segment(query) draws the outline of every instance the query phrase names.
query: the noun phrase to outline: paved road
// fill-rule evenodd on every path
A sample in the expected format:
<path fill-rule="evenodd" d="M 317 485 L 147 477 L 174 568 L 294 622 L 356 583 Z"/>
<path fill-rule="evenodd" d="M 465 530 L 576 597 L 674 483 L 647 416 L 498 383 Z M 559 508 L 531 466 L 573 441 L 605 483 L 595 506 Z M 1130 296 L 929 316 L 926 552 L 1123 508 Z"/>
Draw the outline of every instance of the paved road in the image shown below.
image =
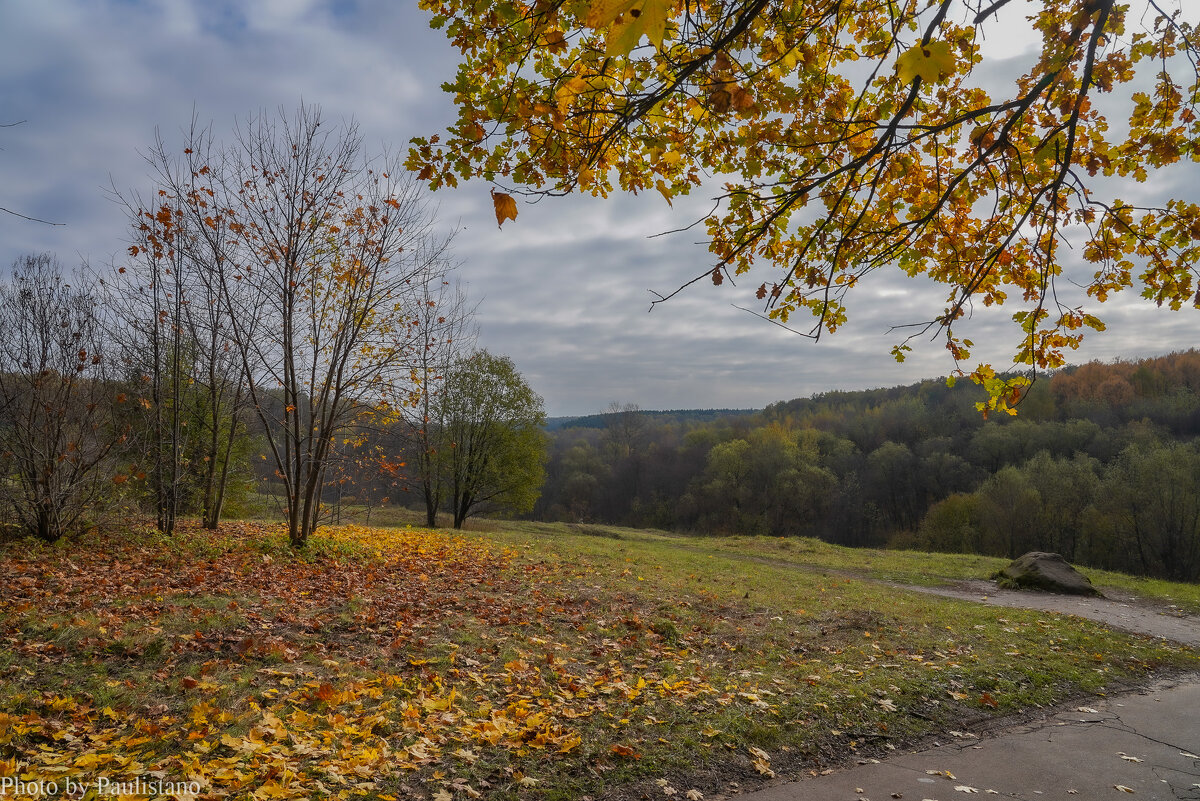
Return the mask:
<path fill-rule="evenodd" d="M 1158 683 L 1148 689 L 1088 702 L 1086 706 L 1068 707 L 1038 721 L 979 738 L 946 735 L 947 742 L 934 748 L 801 781 L 783 783 L 736 797 L 741 801 L 962 801 L 989 796 L 1037 801 L 1138 801 L 1200 801 L 1200 673 Z M 899 588 L 1005 607 L 1040 609 L 1096 620 L 1127 631 L 1200 647 L 1200 616 L 1186 615 L 1172 606 L 1109 590 L 1109 598 L 1091 598 L 999 589 L 993 581 L 963 581 L 952 587 L 923 587 L 894 584 Z M 769 561 L 803 569 L 799 565 Z"/>
<path fill-rule="evenodd" d="M 1052 801 L 1120 799 L 1176 801 L 1200 799 L 1200 675 L 1158 684 L 1144 691 L 1105 699 L 996 736 L 980 739 L 959 739 L 935 748 L 804 781 L 786 783 L 739 797 L 747 801 L 884 801 L 894 799 L 961 801 L 978 796 Z"/>
<path fill-rule="evenodd" d="M 1095 701 L 995 735 L 976 738 L 946 736 L 951 741 L 933 748 L 803 781 L 784 783 L 740 797 L 752 801 L 884 801 L 891 798 L 918 801 L 960 801 L 976 796 L 1052 801 L 1122 799 L 1200 801 L 1200 674 L 1158 683 L 1145 690 Z M 908 588 L 1000 606 L 1042 609 L 1099 620 L 1121 629 L 1200 646 L 1200 619 L 1129 598 L 1096 599 L 1003 590 L 986 581 L 949 588 Z"/>

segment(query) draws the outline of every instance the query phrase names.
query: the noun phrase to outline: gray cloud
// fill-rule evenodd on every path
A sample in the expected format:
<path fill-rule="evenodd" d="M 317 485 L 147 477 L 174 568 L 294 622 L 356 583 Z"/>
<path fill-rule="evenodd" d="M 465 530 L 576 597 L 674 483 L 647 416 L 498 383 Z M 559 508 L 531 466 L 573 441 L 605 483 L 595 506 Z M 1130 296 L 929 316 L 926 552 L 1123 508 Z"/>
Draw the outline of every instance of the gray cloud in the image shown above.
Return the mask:
<path fill-rule="evenodd" d="M 101 263 L 124 252 L 124 215 L 104 190 L 144 188 L 147 171 L 137 152 L 153 143 L 156 127 L 170 144 L 195 113 L 224 137 L 249 113 L 317 102 L 331 119 L 357 118 L 369 149 L 405 150 L 409 137 L 437 132 L 454 118 L 451 103 L 438 86 L 453 77 L 454 53 L 411 4 L 379 0 L 294 2 L 60 0 L 0 5 L 0 122 L 29 121 L 0 131 L 0 206 L 68 224 L 54 229 L 0 214 L 0 269 L 23 253 L 51 250 L 68 264 L 79 258 Z M 892 362 L 887 350 L 904 336 L 888 327 L 926 320 L 940 310 L 945 290 L 889 272 L 875 274 L 850 296 L 851 322 L 835 335 L 812 343 L 733 307 L 759 308 L 752 291 L 771 275 L 764 271 L 719 289 L 704 281 L 648 314 L 652 291 L 668 293 L 703 271 L 710 260 L 697 231 L 650 238 L 698 219 L 710 206 L 704 189 L 669 208 L 658 195 L 552 199 L 520 206 L 520 218 L 497 230 L 486 185 L 474 183 L 433 197 L 448 228 L 459 226 L 455 249 L 463 279 L 480 305 L 481 344 L 512 356 L 555 415 L 600 411 L 612 400 L 636 402 L 645 408 L 752 407 L 828 389 L 884 386 L 947 373 L 953 366 L 939 342 L 921 342 L 905 365 Z M 1173 314 L 1130 296 L 1103 305 L 1109 333 L 1091 338 L 1079 359 L 1145 356 L 1195 345 L 1200 324 L 1192 310 Z M 1004 311 L 978 309 L 966 328 L 980 359 L 1008 364 L 1017 331 Z M 1169 180 L 1193 195 L 1200 171 L 1193 165 L 1169 171 L 1152 189 L 1157 195 Z M 987 45 L 998 53 L 1017 53 L 1010 37 Z"/>

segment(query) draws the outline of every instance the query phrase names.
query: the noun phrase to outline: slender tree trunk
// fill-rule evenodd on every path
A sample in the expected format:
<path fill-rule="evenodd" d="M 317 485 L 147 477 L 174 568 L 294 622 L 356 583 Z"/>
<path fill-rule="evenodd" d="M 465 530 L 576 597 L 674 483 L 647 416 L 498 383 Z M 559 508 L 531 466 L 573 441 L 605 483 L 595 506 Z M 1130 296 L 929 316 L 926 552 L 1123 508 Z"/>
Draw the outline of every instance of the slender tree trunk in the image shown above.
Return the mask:
<path fill-rule="evenodd" d="M 226 491 L 234 443 L 236 439 L 238 421 L 235 415 L 231 414 L 229 422 L 229 430 L 225 440 L 224 452 L 221 458 L 221 469 L 215 483 L 211 505 L 206 508 L 204 527 L 208 529 L 214 529 L 218 527 L 222 512 L 224 499 Z M 241 396 L 240 390 L 235 393 L 232 409 L 237 410 Z"/>

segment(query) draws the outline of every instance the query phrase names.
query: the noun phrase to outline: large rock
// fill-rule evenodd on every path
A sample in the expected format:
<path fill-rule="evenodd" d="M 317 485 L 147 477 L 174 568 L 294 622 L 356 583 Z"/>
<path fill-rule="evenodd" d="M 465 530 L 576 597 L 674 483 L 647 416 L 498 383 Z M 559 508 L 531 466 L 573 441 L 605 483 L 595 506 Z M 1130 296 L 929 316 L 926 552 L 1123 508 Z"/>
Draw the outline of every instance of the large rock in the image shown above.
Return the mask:
<path fill-rule="evenodd" d="M 992 576 L 1003 587 L 1017 589 L 1034 589 L 1067 594 L 1090 595 L 1101 595 L 1086 576 L 1079 573 L 1059 554 L 1040 552 L 1029 552 L 1016 559 L 1008 566 Z"/>

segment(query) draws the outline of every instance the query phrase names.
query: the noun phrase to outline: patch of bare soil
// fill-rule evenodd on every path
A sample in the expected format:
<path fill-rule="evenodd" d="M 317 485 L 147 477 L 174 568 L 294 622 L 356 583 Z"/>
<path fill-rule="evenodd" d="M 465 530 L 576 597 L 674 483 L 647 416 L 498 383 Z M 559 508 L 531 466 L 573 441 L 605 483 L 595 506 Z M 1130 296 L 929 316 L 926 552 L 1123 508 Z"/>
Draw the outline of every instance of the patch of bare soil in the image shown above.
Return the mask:
<path fill-rule="evenodd" d="M 1073 615 L 1094 620 L 1125 631 L 1165 639 L 1192 646 L 1200 646 L 1200 616 L 1185 614 L 1177 607 L 1152 601 L 1115 590 L 1106 590 L 1106 597 L 1084 597 L 1033 591 L 1000 589 L 994 582 L 983 580 L 966 580 L 950 586 L 932 587 L 897 584 L 892 585 L 905 589 L 1002 607 L 1032 609 Z"/>

